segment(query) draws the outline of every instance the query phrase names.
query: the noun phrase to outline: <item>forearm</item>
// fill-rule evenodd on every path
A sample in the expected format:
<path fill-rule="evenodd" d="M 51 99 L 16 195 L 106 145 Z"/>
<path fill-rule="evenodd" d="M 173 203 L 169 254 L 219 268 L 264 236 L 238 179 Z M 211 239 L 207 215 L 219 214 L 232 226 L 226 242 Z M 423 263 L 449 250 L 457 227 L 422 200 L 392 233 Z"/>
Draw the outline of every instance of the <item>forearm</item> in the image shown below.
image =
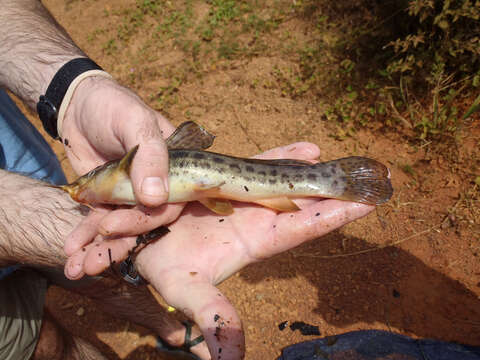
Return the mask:
<path fill-rule="evenodd" d="M 55 266 L 64 265 L 66 257 L 63 250 L 64 239 L 68 234 L 80 221 L 82 217 L 80 206 L 72 201 L 62 190 L 54 188 L 43 183 L 26 177 L 0 170 L 0 265 L 16 263 L 22 263 L 32 265 Z"/>
<path fill-rule="evenodd" d="M 70 60 L 85 55 L 73 42 L 69 36 L 51 16 L 39 0 L 0 0 L 0 55 L 0 86 L 7 88 L 25 101 L 33 109 L 40 96 L 45 93 L 47 87 L 54 75 L 61 66 Z"/>

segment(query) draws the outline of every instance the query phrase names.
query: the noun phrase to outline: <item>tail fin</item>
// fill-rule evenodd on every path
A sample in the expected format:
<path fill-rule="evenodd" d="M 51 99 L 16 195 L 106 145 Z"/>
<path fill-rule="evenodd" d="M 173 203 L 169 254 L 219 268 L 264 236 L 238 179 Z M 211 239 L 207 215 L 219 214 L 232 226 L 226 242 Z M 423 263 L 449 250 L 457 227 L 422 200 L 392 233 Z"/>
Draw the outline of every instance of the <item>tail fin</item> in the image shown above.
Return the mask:
<path fill-rule="evenodd" d="M 374 205 L 378 205 L 387 202 L 391 197 L 393 193 L 393 188 L 390 179 L 390 171 L 385 165 L 375 160 L 363 157 L 350 157 L 336 160 L 335 161 L 344 173 L 343 181 L 345 187 L 341 199 L 351 201 Z"/>

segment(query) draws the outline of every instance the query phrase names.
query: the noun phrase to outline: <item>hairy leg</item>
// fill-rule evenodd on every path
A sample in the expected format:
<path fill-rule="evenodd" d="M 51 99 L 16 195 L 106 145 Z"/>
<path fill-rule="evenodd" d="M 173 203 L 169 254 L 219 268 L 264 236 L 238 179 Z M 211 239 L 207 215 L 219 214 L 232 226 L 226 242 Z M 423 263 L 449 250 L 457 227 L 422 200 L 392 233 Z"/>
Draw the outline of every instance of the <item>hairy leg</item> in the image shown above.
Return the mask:
<path fill-rule="evenodd" d="M 49 313 L 46 309 L 45 310 L 39 337 L 36 347 L 31 360 L 107 360 L 97 349 L 87 342 L 79 338 L 74 336 L 60 326 Z"/>
<path fill-rule="evenodd" d="M 152 330 L 171 346 L 180 346 L 184 344 L 185 332 L 185 326 L 175 317 L 164 309 L 158 302 L 146 286 L 133 286 L 123 281 L 109 278 L 103 278 L 86 286 L 70 289 L 76 292 L 88 297 L 95 301 L 104 311 L 113 315 L 143 326 Z M 202 359 L 210 359 L 210 355 L 205 341 L 201 343 L 191 348 L 191 352 L 197 355 Z M 191 338 L 194 339 L 202 334 L 197 327 L 193 327 Z"/>

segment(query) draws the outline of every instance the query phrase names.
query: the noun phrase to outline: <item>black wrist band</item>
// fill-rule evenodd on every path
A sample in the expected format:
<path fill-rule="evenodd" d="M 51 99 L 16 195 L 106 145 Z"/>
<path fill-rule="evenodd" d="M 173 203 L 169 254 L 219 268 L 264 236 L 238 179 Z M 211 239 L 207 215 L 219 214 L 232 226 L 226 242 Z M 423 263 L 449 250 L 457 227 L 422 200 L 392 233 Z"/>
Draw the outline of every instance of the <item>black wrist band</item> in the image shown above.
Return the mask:
<path fill-rule="evenodd" d="M 76 58 L 63 65 L 54 76 L 49 85 L 45 94 L 40 96 L 39 102 L 37 104 L 37 112 L 46 132 L 55 139 L 59 138 L 57 127 L 58 112 L 68 89 L 73 80 L 81 74 L 87 71 L 94 70 L 102 70 L 102 68 L 89 58 Z"/>

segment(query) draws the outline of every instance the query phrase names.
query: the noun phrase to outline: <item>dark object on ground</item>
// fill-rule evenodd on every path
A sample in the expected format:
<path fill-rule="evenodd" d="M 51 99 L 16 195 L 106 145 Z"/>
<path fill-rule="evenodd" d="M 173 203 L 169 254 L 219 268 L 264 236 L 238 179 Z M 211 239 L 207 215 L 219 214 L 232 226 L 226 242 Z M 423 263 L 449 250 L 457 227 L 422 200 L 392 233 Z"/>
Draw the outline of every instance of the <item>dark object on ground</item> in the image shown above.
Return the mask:
<path fill-rule="evenodd" d="M 352 360 L 379 360 L 386 359 L 425 360 L 480 360 L 480 347 L 467 346 L 432 340 L 417 340 L 405 336 L 383 331 L 369 330 L 346 333 L 335 337 L 336 341 L 332 343 L 331 336 L 293 345 L 283 349 L 282 356 L 276 360 L 310 360 L 314 359 L 323 360 L 345 359 Z"/>
<path fill-rule="evenodd" d="M 292 331 L 296 330 L 300 330 L 301 334 L 304 335 L 320 335 L 319 327 L 301 322 L 294 322 L 289 326 Z"/>

